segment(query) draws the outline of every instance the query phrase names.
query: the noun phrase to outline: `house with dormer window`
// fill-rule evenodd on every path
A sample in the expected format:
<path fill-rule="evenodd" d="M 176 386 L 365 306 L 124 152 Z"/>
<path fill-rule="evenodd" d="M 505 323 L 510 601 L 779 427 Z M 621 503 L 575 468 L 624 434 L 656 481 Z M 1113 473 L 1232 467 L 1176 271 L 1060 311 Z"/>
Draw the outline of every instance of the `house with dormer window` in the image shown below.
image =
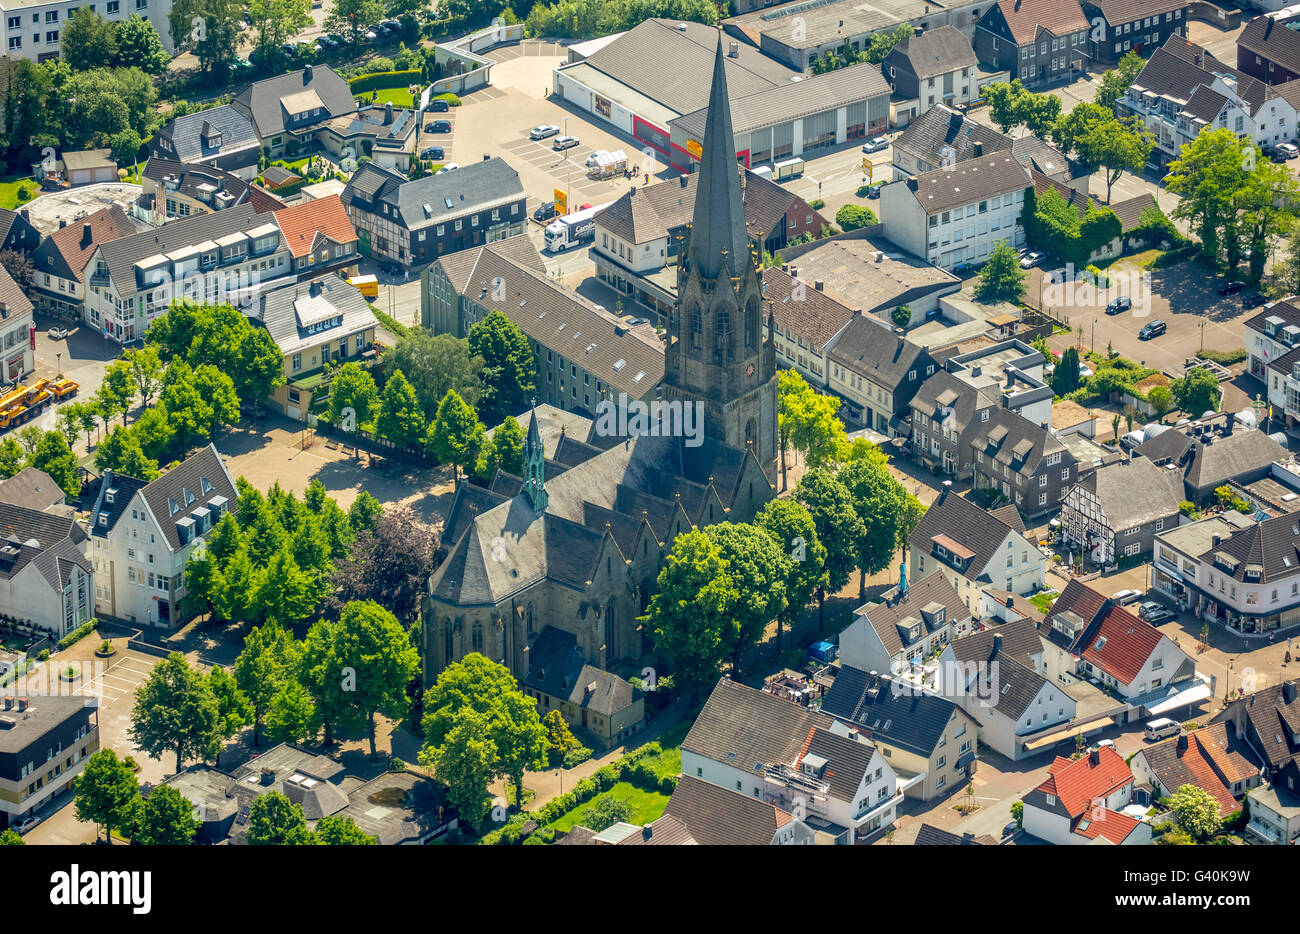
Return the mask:
<path fill-rule="evenodd" d="M 1023 828 L 1028 833 L 1052 845 L 1084 845 L 1097 843 L 1115 845 L 1146 845 L 1151 843 L 1151 825 L 1121 812 L 1132 801 L 1136 780 L 1121 756 L 1111 747 L 1101 747 L 1074 761 L 1058 756 L 1049 769 L 1048 777 L 1024 797 Z"/>
<path fill-rule="evenodd" d="M 215 446 L 208 444 L 150 483 L 107 469 L 90 494 L 90 516 L 91 556 L 95 570 L 95 616 L 114 618 L 168 630 L 178 629 L 183 622 L 179 611 L 185 594 L 185 568 L 190 558 L 203 549 L 207 534 L 237 503 L 238 493 Z"/>
<path fill-rule="evenodd" d="M 939 652 L 949 642 L 972 631 L 972 614 L 947 578 L 936 571 L 925 577 L 885 592 L 881 601 L 865 605 L 856 610 L 853 621 L 840 635 L 840 664 L 871 672 L 902 674 L 920 666 Z"/>

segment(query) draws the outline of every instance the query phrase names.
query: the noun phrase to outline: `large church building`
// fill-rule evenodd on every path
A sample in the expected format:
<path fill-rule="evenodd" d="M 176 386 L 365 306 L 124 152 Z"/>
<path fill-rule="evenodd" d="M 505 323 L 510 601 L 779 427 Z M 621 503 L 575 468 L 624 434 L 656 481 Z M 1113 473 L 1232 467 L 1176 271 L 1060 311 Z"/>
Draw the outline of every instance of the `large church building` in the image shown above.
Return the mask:
<path fill-rule="evenodd" d="M 678 302 L 670 319 L 661 402 L 702 414 L 703 432 L 663 432 L 658 421 L 642 433 L 611 434 L 609 425 L 634 422 L 599 417 L 590 421 L 568 413 L 557 438 L 545 445 L 536 412 L 529 416 L 522 478 L 499 471 L 487 487 L 459 484 L 443 529 L 441 562 L 431 577 L 424 607 L 424 678 L 430 683 L 447 664 L 476 651 L 504 664 L 521 680 L 529 673 L 529 648 L 548 625 L 573 636 L 586 663 L 603 669 L 640 656 L 650 646 L 639 620 L 649 603 L 661 565 L 679 532 L 724 521 L 747 522 L 774 496 L 778 447 L 775 347 L 762 333 L 763 300 L 758 267 L 746 230 L 740 171 L 735 159 L 721 43 L 716 53 L 699 185 L 688 240 L 678 268 Z"/>

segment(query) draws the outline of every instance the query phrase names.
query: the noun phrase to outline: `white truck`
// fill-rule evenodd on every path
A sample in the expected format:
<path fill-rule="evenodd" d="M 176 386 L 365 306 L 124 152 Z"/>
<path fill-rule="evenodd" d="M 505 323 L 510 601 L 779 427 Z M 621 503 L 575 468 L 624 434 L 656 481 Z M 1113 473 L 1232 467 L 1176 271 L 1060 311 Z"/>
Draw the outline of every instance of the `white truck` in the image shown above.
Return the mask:
<path fill-rule="evenodd" d="M 558 253 L 594 238 L 594 216 L 610 204 L 606 203 L 586 208 L 561 217 L 549 224 L 544 230 L 545 248 L 552 253 Z"/>

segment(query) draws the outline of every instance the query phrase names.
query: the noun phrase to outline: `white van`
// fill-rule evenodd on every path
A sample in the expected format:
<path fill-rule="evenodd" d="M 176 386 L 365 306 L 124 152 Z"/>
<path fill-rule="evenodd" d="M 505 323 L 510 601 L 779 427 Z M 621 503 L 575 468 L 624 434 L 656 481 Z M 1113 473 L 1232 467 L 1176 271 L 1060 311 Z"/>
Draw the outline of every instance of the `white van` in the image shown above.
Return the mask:
<path fill-rule="evenodd" d="M 1153 741 L 1176 735 L 1181 731 L 1180 725 L 1176 722 L 1167 718 L 1160 718 L 1146 723 L 1144 730 L 1145 737 L 1148 741 Z"/>

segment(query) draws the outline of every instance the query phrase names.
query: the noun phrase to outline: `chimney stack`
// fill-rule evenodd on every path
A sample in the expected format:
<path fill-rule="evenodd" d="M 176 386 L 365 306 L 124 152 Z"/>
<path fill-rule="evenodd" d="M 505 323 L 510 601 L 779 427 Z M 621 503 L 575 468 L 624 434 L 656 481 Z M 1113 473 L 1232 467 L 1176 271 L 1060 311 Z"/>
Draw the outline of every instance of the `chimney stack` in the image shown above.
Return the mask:
<path fill-rule="evenodd" d="M 737 41 L 730 41 L 728 51 L 728 56 L 732 58 L 739 58 L 739 46 Z"/>
<path fill-rule="evenodd" d="M 824 291 L 824 280 L 815 280 L 814 284 L 815 290 L 820 292 Z"/>
<path fill-rule="evenodd" d="M 983 146 L 981 141 L 975 141 L 972 148 L 973 156 L 977 158 L 983 156 Z"/>
<path fill-rule="evenodd" d="M 1003 642 L 1001 633 L 994 633 L 993 640 L 993 650 L 991 658 L 996 658 L 1000 653 L 1002 649 L 1002 644 Z"/>
<path fill-rule="evenodd" d="M 80 246 L 83 248 L 91 244 L 93 238 L 91 224 L 85 223 L 83 226 L 81 241 Z"/>
<path fill-rule="evenodd" d="M 684 188 L 688 186 L 689 174 L 683 172 L 679 177 L 679 181 L 680 187 Z"/>
<path fill-rule="evenodd" d="M 13 696 L 6 696 L 4 699 L 4 710 L 10 710 L 13 708 L 14 700 Z"/>
<path fill-rule="evenodd" d="M 1180 733 L 1177 739 L 1177 748 L 1180 753 L 1187 750 L 1189 745 L 1188 736 L 1184 733 Z"/>
<path fill-rule="evenodd" d="M 18 712 L 23 712 L 27 710 L 28 706 L 28 698 L 20 696 L 16 701 Z"/>
<path fill-rule="evenodd" d="M 1099 765 L 1100 761 L 1100 749 L 1094 749 L 1089 754 L 1089 760 L 1092 765 Z"/>
<path fill-rule="evenodd" d="M 385 102 L 385 109 L 384 124 L 389 126 L 393 121 L 393 106 L 392 102 Z"/>
<path fill-rule="evenodd" d="M 906 181 L 907 181 L 907 186 L 910 190 L 914 192 L 918 190 L 918 185 L 917 180 L 915 176 L 909 176 Z"/>
<path fill-rule="evenodd" d="M 303 70 L 303 84 L 309 84 L 313 78 L 313 66 L 310 64 L 306 64 Z"/>
<path fill-rule="evenodd" d="M 276 774 L 274 769 L 268 768 L 263 768 L 261 771 L 261 785 L 268 786 L 274 783 Z"/>
<path fill-rule="evenodd" d="M 1294 703 L 1297 696 L 1297 691 L 1295 682 L 1285 682 L 1282 687 L 1282 692 L 1284 700 L 1288 704 Z"/>

